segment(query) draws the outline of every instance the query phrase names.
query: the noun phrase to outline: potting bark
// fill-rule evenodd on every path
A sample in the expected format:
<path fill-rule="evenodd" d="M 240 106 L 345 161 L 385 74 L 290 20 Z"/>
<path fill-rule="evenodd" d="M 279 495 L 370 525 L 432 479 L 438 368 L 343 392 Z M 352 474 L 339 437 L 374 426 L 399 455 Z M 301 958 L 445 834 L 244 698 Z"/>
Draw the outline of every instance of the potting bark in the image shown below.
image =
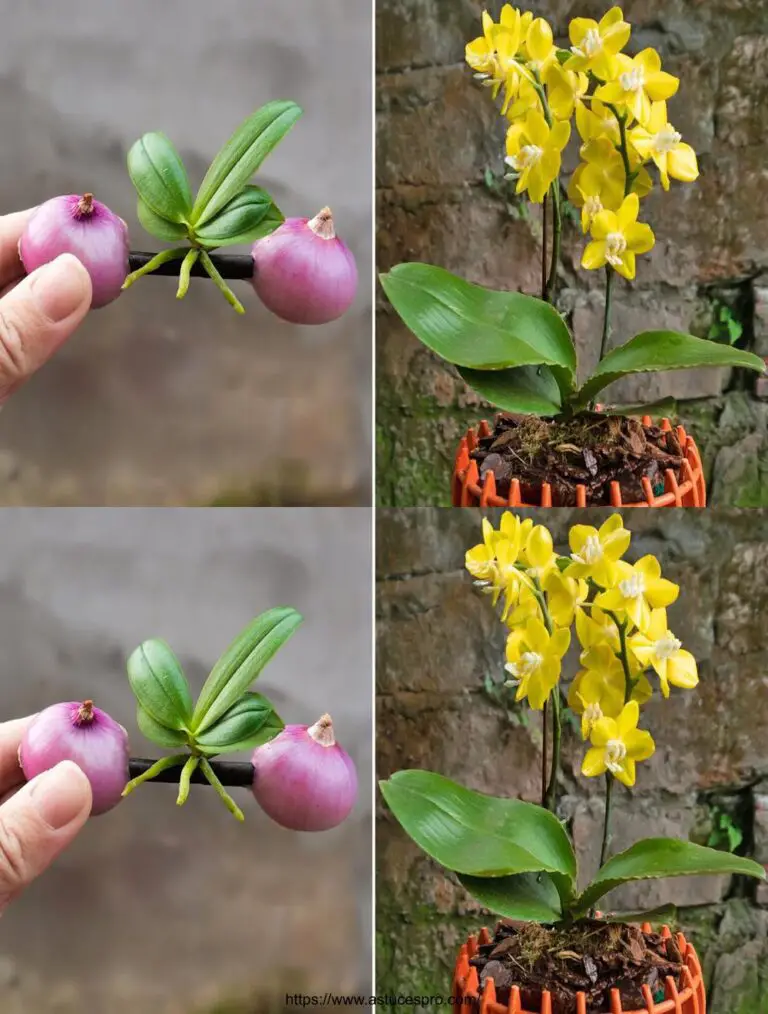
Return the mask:
<path fill-rule="evenodd" d="M 584 413 L 567 420 L 544 419 L 532 415 L 498 414 L 492 434 L 480 440 L 471 457 L 477 461 L 481 482 L 490 470 L 495 474 L 497 495 L 508 497 L 512 478 L 520 481 L 522 498 L 536 501 L 536 493 L 543 482 L 551 485 L 553 506 L 576 506 L 576 486 L 584 485 L 588 502 L 593 505 L 610 505 L 610 483 L 619 481 L 623 503 L 644 500 L 642 478 L 648 478 L 657 493 L 663 491 L 665 472 L 670 468 L 679 480 L 684 453 L 674 431 L 664 431 L 655 425 L 645 426 L 638 418 Z"/>
<path fill-rule="evenodd" d="M 680 987 L 683 965 L 683 960 L 675 941 L 654 933 L 644 933 L 638 926 L 585 919 L 567 928 L 550 928 L 534 923 L 500 922 L 491 943 L 480 946 L 477 955 L 469 962 L 476 967 L 482 988 L 489 977 L 493 979 L 498 1003 L 507 1005 L 512 985 L 520 986 L 522 1006 L 529 1010 L 539 1010 L 543 990 L 551 993 L 552 1014 L 575 1014 L 577 993 L 584 992 L 587 1003 L 587 1014 L 603 1014 L 610 1011 L 611 989 L 620 989 L 623 1009 L 630 1010 L 645 1008 L 641 986 L 648 985 L 655 997 L 662 1000 L 665 980 L 670 975 Z"/>

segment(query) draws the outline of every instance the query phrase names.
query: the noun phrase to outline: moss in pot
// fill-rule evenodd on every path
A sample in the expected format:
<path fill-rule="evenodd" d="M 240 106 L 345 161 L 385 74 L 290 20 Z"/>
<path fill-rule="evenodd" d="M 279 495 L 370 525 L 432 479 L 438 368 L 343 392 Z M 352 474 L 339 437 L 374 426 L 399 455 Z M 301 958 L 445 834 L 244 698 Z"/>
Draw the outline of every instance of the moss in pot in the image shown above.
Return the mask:
<path fill-rule="evenodd" d="M 494 478 L 494 492 L 507 504 L 510 482 L 551 486 L 555 494 L 520 502 L 546 505 L 615 504 L 619 485 L 620 503 L 648 502 L 647 482 L 655 493 L 686 481 L 685 450 L 668 437 L 671 427 L 657 427 L 633 417 L 651 414 L 652 406 L 613 407 L 601 424 L 590 418 L 598 397 L 611 383 L 632 374 L 704 367 L 739 367 L 764 372 L 764 360 L 746 350 L 665 328 L 662 321 L 611 350 L 611 307 L 617 275 L 630 283 L 636 276 L 637 258 L 654 248 L 652 227 L 638 220 L 642 202 L 656 184 L 668 191 L 671 179 L 690 185 L 699 175 L 696 154 L 669 122 L 666 103 L 677 91 L 679 80 L 661 70 L 660 56 L 648 47 L 632 59 L 623 52 L 632 31 L 619 8 L 612 8 L 599 23 L 578 17 L 570 23 L 570 49 L 557 47 L 547 21 L 506 5 L 497 24 L 485 12 L 482 36 L 466 45 L 466 62 L 489 91 L 508 125 L 505 161 L 517 194 L 543 206 L 542 276 L 541 298 L 517 292 L 489 290 L 429 264 L 402 263 L 380 277 L 386 296 L 409 330 L 426 346 L 457 369 L 463 380 L 487 402 L 515 418 L 512 425 L 503 415 L 493 434 L 495 446 L 473 447 L 480 486 L 489 472 Z M 604 314 L 598 362 L 593 373 L 580 383 L 575 344 L 556 303 L 557 275 L 561 257 L 563 168 L 562 152 L 571 137 L 573 121 L 580 139 L 580 163 L 567 182 L 568 201 L 580 211 L 582 231 L 589 236 L 581 260 L 582 268 L 605 272 Z M 480 502 L 474 492 L 467 502 Z"/>
<path fill-rule="evenodd" d="M 604 1011 L 650 1009 L 671 992 L 704 996 L 696 951 L 681 937 L 635 925 L 668 918 L 671 910 L 598 915 L 611 891 L 631 882 L 681 876 L 731 874 L 766 879 L 763 867 L 749 858 L 671 838 L 647 838 L 611 855 L 611 811 L 615 786 L 635 787 L 638 767 L 656 751 L 651 733 L 641 727 L 643 710 L 652 698 L 693 691 L 698 684 L 697 662 L 668 628 L 666 608 L 678 598 L 679 587 L 663 577 L 657 559 L 649 554 L 632 565 L 624 559 L 632 539 L 619 514 L 612 514 L 599 529 L 577 524 L 569 531 L 569 555 L 557 554 L 548 528 L 506 511 L 497 530 L 484 518 L 482 542 L 467 551 L 466 566 L 481 591 L 488 593 L 508 631 L 505 669 L 517 700 L 543 713 L 545 747 L 542 753 L 542 805 L 518 799 L 493 797 L 467 788 L 435 772 L 400 770 L 379 784 L 385 801 L 404 830 L 429 856 L 455 875 L 469 894 L 502 920 L 493 939 L 486 936 L 460 953 L 454 990 L 466 998 L 507 1006 L 515 996 L 521 1012 L 550 1010 L 557 1014 L 599 1014 Z M 556 811 L 565 702 L 577 717 L 585 747 L 582 776 L 605 781 L 605 813 L 598 872 L 584 887 L 573 845 Z M 574 632 L 581 650 L 579 670 L 567 681 L 562 666 Z"/>

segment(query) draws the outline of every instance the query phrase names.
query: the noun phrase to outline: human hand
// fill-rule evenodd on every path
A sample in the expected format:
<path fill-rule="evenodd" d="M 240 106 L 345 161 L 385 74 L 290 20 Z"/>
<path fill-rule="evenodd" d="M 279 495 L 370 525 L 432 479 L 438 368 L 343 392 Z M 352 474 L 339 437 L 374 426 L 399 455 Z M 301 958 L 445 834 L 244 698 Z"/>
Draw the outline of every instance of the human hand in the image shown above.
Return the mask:
<path fill-rule="evenodd" d="M 91 789 L 89 781 L 77 765 L 70 761 L 64 761 L 26 783 L 18 759 L 18 752 L 23 734 L 31 717 L 0 724 L 0 866 L 0 912 L 42 873 L 65 847 L 69 845 L 86 822 L 91 810 Z"/>
<path fill-rule="evenodd" d="M 72 254 L 64 254 L 26 276 L 18 252 L 18 243 L 32 210 L 0 216 L 0 318 L 0 405 L 40 367 L 44 364 L 74 331 L 86 315 L 91 303 L 91 279 L 83 265 Z"/>

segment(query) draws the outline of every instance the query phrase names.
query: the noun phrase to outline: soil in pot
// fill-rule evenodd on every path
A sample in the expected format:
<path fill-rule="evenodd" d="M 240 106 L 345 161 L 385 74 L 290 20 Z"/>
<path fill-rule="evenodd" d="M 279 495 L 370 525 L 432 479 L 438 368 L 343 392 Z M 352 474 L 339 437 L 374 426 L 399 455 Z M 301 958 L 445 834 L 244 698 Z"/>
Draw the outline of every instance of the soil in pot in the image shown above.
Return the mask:
<path fill-rule="evenodd" d="M 491 434 L 481 439 L 471 456 L 478 464 L 481 482 L 489 470 L 495 474 L 497 495 L 508 497 L 512 478 L 520 480 L 522 498 L 536 503 L 536 492 L 545 481 L 551 485 L 553 506 L 576 506 L 576 487 L 583 484 L 590 505 L 609 505 L 611 482 L 618 481 L 623 503 L 630 503 L 644 500 L 642 478 L 647 477 L 656 492 L 663 492 L 665 471 L 671 469 L 679 481 L 684 453 L 674 431 L 665 431 L 654 425 L 646 426 L 637 418 L 583 412 L 567 420 L 544 419 L 536 416 L 500 413 Z"/>
<path fill-rule="evenodd" d="M 646 983 L 656 999 L 663 1000 L 666 977 L 671 976 L 680 988 L 682 983 L 683 959 L 675 941 L 654 933 L 644 933 L 638 926 L 594 920 L 582 920 L 567 928 L 552 928 L 533 923 L 501 921 L 491 942 L 481 946 L 470 964 L 477 968 L 481 988 L 489 977 L 495 982 L 497 1003 L 508 1005 L 512 985 L 519 985 L 523 1007 L 528 1010 L 539 1010 L 543 989 L 551 992 L 552 1014 L 574 1014 L 577 993 L 584 992 L 587 1002 L 587 1014 L 603 1014 L 610 1011 L 611 989 L 619 988 L 624 1010 L 645 1009 L 642 987 Z"/>

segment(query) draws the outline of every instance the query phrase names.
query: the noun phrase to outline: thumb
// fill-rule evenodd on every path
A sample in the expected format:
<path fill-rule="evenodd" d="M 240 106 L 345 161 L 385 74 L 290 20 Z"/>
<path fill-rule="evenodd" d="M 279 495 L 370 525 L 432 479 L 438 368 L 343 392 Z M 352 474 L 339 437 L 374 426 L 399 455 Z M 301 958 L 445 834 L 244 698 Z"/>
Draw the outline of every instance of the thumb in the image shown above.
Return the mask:
<path fill-rule="evenodd" d="M 79 260 L 71 254 L 62 254 L 51 262 L 35 270 L 0 300 L 0 404 L 47 361 L 83 320 L 90 306 L 92 291 L 90 276 Z"/>
<path fill-rule="evenodd" d="M 51 769 L 35 777 L 0 807 L 0 911 L 44 871 L 62 850 L 70 844 L 89 816 L 92 800 L 90 783 L 79 767 L 71 761 L 63 761 Z"/>

